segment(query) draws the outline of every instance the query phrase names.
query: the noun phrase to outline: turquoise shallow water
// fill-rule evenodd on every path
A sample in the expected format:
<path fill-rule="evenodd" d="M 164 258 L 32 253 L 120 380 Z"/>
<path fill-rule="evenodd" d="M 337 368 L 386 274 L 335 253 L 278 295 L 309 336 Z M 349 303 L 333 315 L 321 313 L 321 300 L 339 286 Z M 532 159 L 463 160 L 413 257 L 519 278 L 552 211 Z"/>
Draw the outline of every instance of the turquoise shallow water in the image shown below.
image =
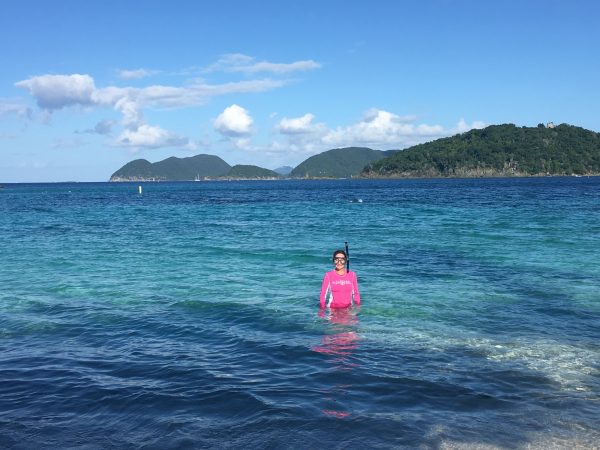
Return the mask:
<path fill-rule="evenodd" d="M 139 196 L 136 184 L 97 183 L 5 185 L 0 194 L 0 448 L 562 448 L 596 448 L 600 438 L 600 178 L 528 179 L 147 183 Z M 357 271 L 363 304 L 359 310 L 318 313 L 318 291 L 332 251 L 348 240 L 352 269 Z"/>

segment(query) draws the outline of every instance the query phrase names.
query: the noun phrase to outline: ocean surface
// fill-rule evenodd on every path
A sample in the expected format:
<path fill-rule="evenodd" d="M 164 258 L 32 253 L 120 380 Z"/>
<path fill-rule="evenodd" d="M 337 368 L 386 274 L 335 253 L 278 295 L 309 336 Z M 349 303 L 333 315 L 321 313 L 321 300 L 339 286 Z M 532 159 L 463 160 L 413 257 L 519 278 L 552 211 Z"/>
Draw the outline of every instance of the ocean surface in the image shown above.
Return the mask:
<path fill-rule="evenodd" d="M 600 444 L 600 177 L 519 179 L 377 180 L 150 183 L 122 183 L 10 184 L 0 189 L 0 449 L 132 449 L 227 448 L 359 449 L 363 448 L 452 449 L 598 448 Z M 349 243 L 351 267 L 358 275 L 362 306 L 351 310 L 319 312 L 318 297 L 323 275 L 331 266 L 331 252 Z"/>

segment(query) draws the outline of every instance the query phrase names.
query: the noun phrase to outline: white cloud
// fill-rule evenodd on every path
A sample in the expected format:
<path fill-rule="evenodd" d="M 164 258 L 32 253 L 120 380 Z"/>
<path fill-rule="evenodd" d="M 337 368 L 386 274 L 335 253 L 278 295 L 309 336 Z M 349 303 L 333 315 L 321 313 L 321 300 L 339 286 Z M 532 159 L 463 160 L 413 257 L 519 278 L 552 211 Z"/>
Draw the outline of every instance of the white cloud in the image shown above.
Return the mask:
<path fill-rule="evenodd" d="M 89 74 L 46 74 L 19 81 L 14 85 L 27 91 L 35 100 L 41 111 L 40 118 L 49 124 L 53 112 L 67 108 L 112 108 L 121 114 L 120 122 L 107 120 L 99 122 L 92 128 L 87 129 L 84 133 L 111 134 L 116 126 L 121 125 L 120 134 L 111 144 L 131 148 L 153 148 L 172 146 L 194 148 L 195 144 L 188 139 L 164 129 L 157 125 L 147 123 L 144 117 L 144 111 L 149 108 L 163 108 L 170 109 L 199 106 L 205 103 L 212 97 L 233 94 L 264 92 L 281 87 L 292 81 L 284 79 L 247 79 L 242 81 L 212 84 L 198 78 L 183 86 L 153 85 L 141 87 L 96 86 L 94 79 Z M 247 150 L 252 148 L 249 138 L 253 133 L 253 119 L 246 110 L 233 104 L 214 120 L 214 128 L 223 135 L 228 137 L 237 148 Z M 286 65 L 267 62 L 256 62 L 253 57 L 231 54 L 222 58 L 212 67 L 230 72 L 245 72 L 249 74 L 261 72 L 270 72 L 279 74 L 312 69 L 320 66 L 313 61 L 297 61 Z M 31 115 L 31 110 L 24 105 L 0 101 L 0 114 Z M 158 72 L 141 68 L 133 70 L 121 70 L 117 73 L 123 79 L 130 80 L 143 78 Z"/>
<path fill-rule="evenodd" d="M 170 108 L 176 108 L 196 106 L 204 104 L 210 97 L 239 93 L 250 93 L 263 92 L 284 86 L 288 82 L 281 80 L 262 79 L 216 84 L 208 84 L 200 81 L 184 87 L 155 85 L 142 88 L 108 86 L 103 88 L 96 88 L 92 76 L 75 74 L 73 75 L 44 75 L 17 82 L 16 86 L 26 89 L 36 99 L 39 106 L 48 111 L 56 110 L 70 106 L 100 106 L 117 107 L 118 103 L 136 103 L 138 109 L 147 107 Z"/>
<path fill-rule="evenodd" d="M 109 135 L 111 133 L 112 129 L 116 122 L 113 120 L 106 119 L 98 122 L 94 127 L 95 128 L 85 130 L 85 133 L 105 135 Z"/>
<path fill-rule="evenodd" d="M 153 85 L 134 91 L 135 96 L 141 105 L 153 107 L 164 107 L 168 108 L 187 107 L 202 103 L 201 98 L 202 94 L 189 87 L 178 87 L 157 85 Z"/>
<path fill-rule="evenodd" d="M 157 148 L 169 146 L 176 147 L 186 147 L 192 145 L 188 139 L 176 135 L 157 126 L 152 126 L 143 124 L 134 129 L 125 129 L 117 139 L 116 145 L 135 149 L 142 148 Z"/>
<path fill-rule="evenodd" d="M 24 117 L 31 118 L 32 114 L 32 110 L 25 105 L 17 101 L 13 101 L 5 99 L 0 99 L 0 116 L 5 115 L 15 115 L 19 117 Z"/>
<path fill-rule="evenodd" d="M 137 101 L 128 97 L 124 97 L 119 99 L 114 106 L 115 109 L 122 113 L 123 117 L 122 122 L 123 126 L 129 129 L 134 130 L 136 129 L 144 123 L 143 119 L 143 115 L 140 107 Z"/>
<path fill-rule="evenodd" d="M 440 125 L 416 124 L 417 116 L 402 116 L 386 111 L 378 109 L 371 109 L 365 113 L 364 118 L 353 124 L 332 129 L 328 129 L 324 123 L 314 123 L 315 116 L 309 113 L 297 118 L 283 118 L 275 129 L 286 138 L 287 142 L 273 141 L 265 153 L 273 156 L 284 153 L 290 158 L 294 158 L 297 162 L 309 155 L 318 153 L 335 147 L 358 146 L 365 146 L 376 149 L 400 149 L 421 143 L 467 131 L 474 128 L 480 128 L 486 125 L 481 122 L 475 122 L 468 124 L 462 119 L 453 128 L 446 128 Z"/>
<path fill-rule="evenodd" d="M 287 84 L 288 82 L 281 80 L 274 80 L 267 78 L 266 79 L 242 81 L 238 82 L 233 82 L 216 85 L 198 84 L 191 87 L 191 90 L 206 97 L 224 95 L 235 93 L 257 93 L 281 87 Z"/>
<path fill-rule="evenodd" d="M 118 101 L 124 98 L 135 98 L 138 94 L 139 89 L 133 88 L 124 88 L 112 86 L 101 88 L 97 88 L 92 95 L 92 99 L 97 106 L 113 107 Z"/>
<path fill-rule="evenodd" d="M 101 89 L 96 88 L 92 77 L 88 75 L 72 74 L 74 75 L 47 75 L 36 77 L 16 83 L 17 86 L 27 89 L 37 100 L 38 105 L 48 113 L 69 106 L 111 106 L 122 114 L 122 119 L 121 123 L 124 128 L 114 145 L 133 148 L 157 148 L 165 146 L 184 147 L 193 145 L 188 139 L 177 135 L 157 126 L 152 126 L 145 123 L 142 110 L 143 103 L 152 104 L 168 103 L 171 97 L 183 96 L 181 88 L 174 88 L 155 86 L 143 89 L 109 87 Z M 102 134 L 110 133 L 114 121 L 104 121 L 97 124 L 93 131 Z M 64 147 L 71 144 L 65 141 L 61 141 L 54 145 Z"/>
<path fill-rule="evenodd" d="M 483 128 L 487 126 L 484 122 L 479 121 L 475 121 L 470 124 L 471 125 L 467 124 L 463 117 L 461 118 L 454 129 L 452 134 L 456 134 L 466 132 L 472 129 L 479 129 Z"/>
<path fill-rule="evenodd" d="M 223 135 L 230 137 L 244 137 L 252 134 L 253 130 L 252 131 L 253 120 L 245 109 L 235 104 L 233 104 L 225 109 L 214 121 L 214 129 Z"/>
<path fill-rule="evenodd" d="M 113 126 L 114 126 L 115 122 L 114 120 L 103 120 L 99 122 L 98 122 L 94 128 L 94 131 L 99 134 L 110 134 L 111 131 Z"/>
<path fill-rule="evenodd" d="M 415 117 L 409 116 L 403 117 L 383 110 L 373 109 L 368 111 L 363 119 L 355 124 L 330 130 L 323 138 L 323 143 L 333 146 L 358 145 L 363 145 L 375 147 L 393 147 L 400 148 L 441 137 L 450 134 L 441 125 L 414 124 Z"/>
<path fill-rule="evenodd" d="M 121 123 L 124 129 L 113 144 L 117 146 L 131 148 L 135 150 L 142 148 L 153 149 L 165 147 L 180 147 L 193 148 L 194 146 L 189 139 L 168 131 L 158 126 L 153 126 L 146 123 L 143 114 L 142 107 L 145 94 L 148 98 L 163 99 L 174 93 L 173 89 L 177 88 L 163 90 L 159 87 L 153 86 L 148 90 L 142 89 L 138 90 L 130 89 L 125 92 L 126 95 L 118 99 L 114 104 L 114 108 L 122 114 L 122 119 Z"/>
<path fill-rule="evenodd" d="M 249 56 L 241 54 L 223 54 L 217 61 L 206 68 L 203 72 L 231 71 L 231 67 L 238 67 L 248 65 L 252 63 L 254 59 Z"/>
<path fill-rule="evenodd" d="M 96 88 L 93 78 L 88 75 L 74 74 L 70 75 L 46 75 L 34 77 L 18 82 L 16 86 L 28 90 L 43 111 L 43 116 L 49 121 L 53 111 L 63 108 L 81 106 L 111 107 L 123 114 L 121 124 L 124 130 L 116 141 L 117 146 L 155 148 L 163 146 L 193 147 L 189 140 L 169 132 L 158 126 L 152 126 L 146 123 L 143 112 L 144 108 L 177 108 L 195 106 L 205 103 L 210 97 L 236 93 L 262 92 L 283 86 L 287 82 L 279 80 L 261 79 L 211 85 L 200 81 L 184 87 L 154 85 L 142 88 L 108 86 L 101 88 Z M 236 105 L 225 110 L 215 123 L 217 130 L 226 136 L 245 137 L 252 133 L 252 119 L 244 109 Z M 115 123 L 107 123 L 96 125 L 93 131 L 99 133 L 108 133 Z M 18 108 L 4 104 L 0 112 L 19 112 Z M 239 147 L 248 147 L 241 140 Z"/>
<path fill-rule="evenodd" d="M 278 74 L 284 74 L 302 71 L 314 70 L 320 68 L 322 65 L 312 60 L 302 60 L 289 63 L 276 63 L 265 61 L 256 62 L 254 58 L 243 54 L 225 54 L 215 63 L 208 67 L 205 71 L 210 72 L 220 71 L 227 72 L 240 72 L 250 74 L 262 72 L 268 72 Z"/>
<path fill-rule="evenodd" d="M 259 62 L 244 66 L 239 66 L 232 69 L 233 72 L 255 73 L 260 72 L 270 72 L 278 74 L 312 70 L 320 68 L 321 65 L 312 60 L 305 60 L 303 61 L 298 61 L 291 63 L 272 63 L 264 61 L 263 62 Z"/>
<path fill-rule="evenodd" d="M 120 78 L 126 80 L 139 79 L 147 77 L 152 75 L 157 72 L 140 68 L 135 70 L 128 70 L 124 69 L 119 71 L 118 74 Z"/>
<path fill-rule="evenodd" d="M 290 118 L 284 117 L 280 122 L 277 128 L 281 134 L 286 134 L 290 135 L 299 134 L 306 134 L 315 131 L 315 127 L 312 123 L 315 116 L 310 113 L 308 113 L 303 116 L 298 118 Z"/>
<path fill-rule="evenodd" d="M 86 106 L 95 103 L 92 97 L 96 89 L 93 78 L 89 75 L 73 74 L 71 75 L 46 75 L 33 77 L 16 83 L 15 86 L 28 90 L 31 95 L 35 97 L 40 108 L 48 110 L 54 110 L 75 105 L 82 105 Z"/>
<path fill-rule="evenodd" d="M 264 152 L 271 157 L 279 160 L 283 163 L 290 164 L 297 164 L 307 157 L 324 151 L 330 149 L 324 146 L 321 139 L 309 138 L 297 136 L 293 136 L 288 142 L 272 141 L 269 146 Z M 285 154 L 285 158 L 281 157 Z"/>
<path fill-rule="evenodd" d="M 116 127 L 120 128 L 113 133 L 118 136 L 112 144 L 129 148 L 155 148 L 168 146 L 194 148 L 194 144 L 187 138 L 146 122 L 143 112 L 150 108 L 162 108 L 166 109 L 198 106 L 207 102 L 210 98 L 223 95 L 270 91 L 289 83 L 290 79 L 249 79 L 237 82 L 211 84 L 199 78 L 181 86 L 153 85 L 142 87 L 122 87 L 112 86 L 96 87 L 94 79 L 90 75 L 80 74 L 65 75 L 42 75 L 19 81 L 15 85 L 29 92 L 42 110 L 40 116 L 50 118 L 53 111 L 69 107 L 83 107 L 112 108 L 121 114 L 121 121 L 100 121 L 94 128 L 86 131 L 101 134 L 111 134 Z M 380 109 L 370 109 L 358 122 L 329 129 L 324 123 L 318 123 L 313 113 L 307 113 L 300 117 L 283 117 L 275 127 L 281 139 L 262 145 L 254 145 L 250 139 L 255 132 L 253 119 L 248 111 L 234 103 L 224 110 L 213 122 L 214 129 L 227 138 L 239 150 L 270 155 L 294 154 L 303 156 L 336 147 L 360 145 L 378 149 L 401 148 L 485 126 L 482 122 L 467 123 L 463 118 L 453 128 L 446 128 L 440 125 L 417 123 L 417 116 L 402 116 Z M 253 58 L 242 54 L 230 54 L 222 57 L 210 70 L 248 73 L 269 72 L 281 74 L 318 68 L 319 64 L 311 60 L 294 62 L 289 64 L 258 62 Z M 4 101 L 0 100 L 0 114 L 31 115 L 31 110 L 17 101 Z M 144 69 L 120 72 L 130 79 L 150 73 Z"/>
<path fill-rule="evenodd" d="M 256 149 L 252 144 L 250 139 L 246 137 L 238 137 L 240 138 L 236 138 L 232 139 L 234 146 L 238 149 L 246 151 L 256 151 Z"/>

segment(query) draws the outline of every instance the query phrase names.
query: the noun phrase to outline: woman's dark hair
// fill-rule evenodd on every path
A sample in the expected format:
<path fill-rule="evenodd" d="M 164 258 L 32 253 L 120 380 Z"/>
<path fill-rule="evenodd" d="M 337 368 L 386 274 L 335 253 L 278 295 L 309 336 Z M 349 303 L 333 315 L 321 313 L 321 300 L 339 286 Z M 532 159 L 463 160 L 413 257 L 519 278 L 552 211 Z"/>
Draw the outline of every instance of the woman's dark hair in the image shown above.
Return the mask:
<path fill-rule="evenodd" d="M 334 251 L 332 256 L 332 260 L 335 260 L 336 255 L 339 254 L 343 254 L 345 259 L 348 259 L 345 251 L 340 249 L 341 250 L 338 250 Z"/>

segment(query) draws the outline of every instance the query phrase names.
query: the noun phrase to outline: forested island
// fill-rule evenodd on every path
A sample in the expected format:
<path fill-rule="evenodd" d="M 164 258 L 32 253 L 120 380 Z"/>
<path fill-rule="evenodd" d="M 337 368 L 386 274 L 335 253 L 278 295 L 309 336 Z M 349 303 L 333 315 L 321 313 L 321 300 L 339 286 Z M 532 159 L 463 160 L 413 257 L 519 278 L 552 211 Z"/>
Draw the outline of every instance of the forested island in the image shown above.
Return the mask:
<path fill-rule="evenodd" d="M 348 147 L 329 150 L 309 158 L 292 170 L 285 167 L 280 168 L 281 173 L 253 165 L 234 165 L 233 167 L 217 156 L 204 154 L 186 158 L 171 157 L 155 163 L 142 159 L 131 161 L 118 170 L 111 176 L 110 181 L 181 181 L 219 179 L 231 180 L 236 179 L 244 180 L 249 179 L 308 178 L 348 178 L 358 176 L 365 166 L 369 163 L 383 158 L 393 153 L 357 147 Z"/>
<path fill-rule="evenodd" d="M 472 130 L 461 134 L 418 145 L 396 153 L 390 157 L 369 164 L 360 174 L 364 177 L 461 177 L 528 176 L 567 175 L 600 175 L 600 134 L 578 127 L 562 124 L 557 126 L 517 127 L 511 123 Z"/>
<path fill-rule="evenodd" d="M 218 156 L 204 154 L 186 158 L 173 157 L 154 163 L 139 158 L 126 164 L 111 176 L 110 181 L 177 181 L 219 179 L 336 178 L 361 177 L 365 178 L 486 177 L 568 175 L 600 175 L 600 133 L 565 124 L 556 126 L 518 127 L 512 124 L 489 126 L 400 150 L 381 151 L 363 147 L 354 147 L 331 149 L 310 157 L 286 174 L 252 165 L 230 165 Z"/>
<path fill-rule="evenodd" d="M 144 159 L 137 159 L 126 164 L 118 170 L 110 177 L 110 181 L 181 181 L 198 180 L 210 177 L 219 177 L 228 174 L 232 167 L 218 156 L 212 155 L 201 154 L 191 157 L 183 158 L 171 157 L 155 163 L 151 163 Z"/>
<path fill-rule="evenodd" d="M 347 178 L 357 176 L 364 167 L 370 163 L 380 160 L 391 155 L 396 151 L 383 151 L 362 147 L 349 147 L 329 150 L 311 157 L 300 164 L 291 171 L 290 177 L 299 178 Z"/>
<path fill-rule="evenodd" d="M 281 175 L 271 170 L 263 168 L 253 165 L 234 165 L 225 177 L 231 179 L 276 179 L 281 178 Z"/>

